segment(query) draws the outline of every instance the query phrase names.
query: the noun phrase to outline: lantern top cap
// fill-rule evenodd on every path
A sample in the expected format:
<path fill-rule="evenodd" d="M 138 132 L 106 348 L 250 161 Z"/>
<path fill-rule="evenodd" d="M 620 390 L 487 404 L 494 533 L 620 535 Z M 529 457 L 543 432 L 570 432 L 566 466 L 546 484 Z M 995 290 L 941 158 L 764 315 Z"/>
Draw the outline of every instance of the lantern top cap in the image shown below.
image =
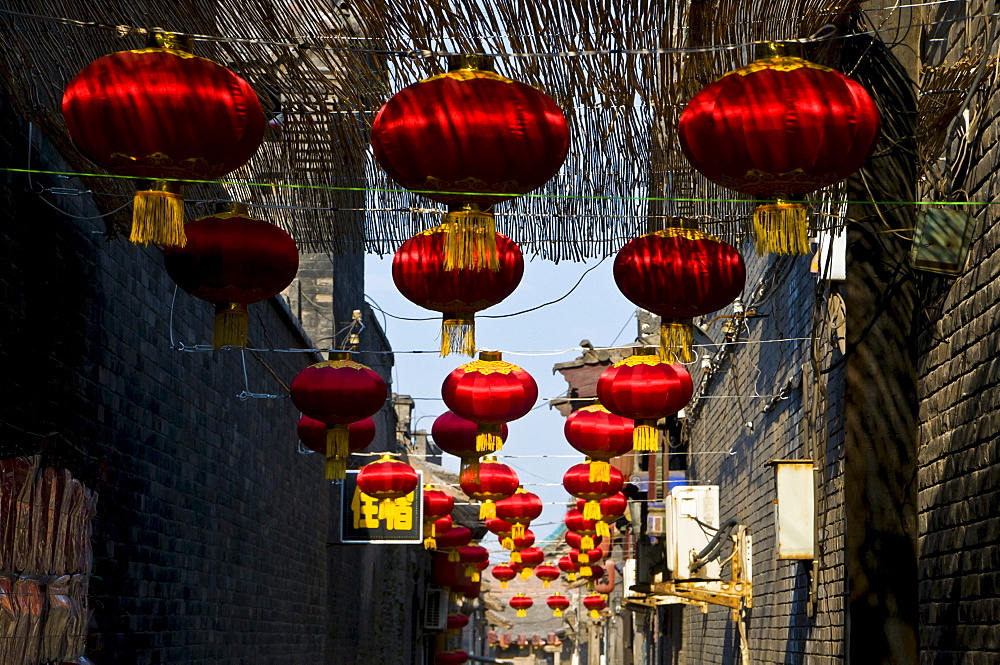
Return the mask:
<path fill-rule="evenodd" d="M 330 351 L 328 354 L 328 361 L 334 361 L 349 360 L 351 356 L 350 352 L 344 351 Z"/>
<path fill-rule="evenodd" d="M 802 57 L 802 46 L 800 42 L 792 41 L 767 41 L 755 44 L 755 59 L 759 60 L 782 57 Z"/>
<path fill-rule="evenodd" d="M 448 57 L 448 67 L 449 71 L 454 71 L 463 69 L 468 70 L 494 71 L 494 59 L 490 56 L 475 54 L 463 54 Z"/>
<path fill-rule="evenodd" d="M 216 214 L 226 213 L 245 216 L 249 216 L 249 209 L 246 203 L 232 201 L 218 203 L 216 209 Z"/>
<path fill-rule="evenodd" d="M 480 351 L 479 355 L 479 359 L 483 361 L 498 361 L 502 360 L 502 352 L 498 351 Z"/>
<path fill-rule="evenodd" d="M 634 347 L 632 355 L 635 356 L 647 356 L 658 355 L 659 351 L 657 347 L 651 346 L 644 346 L 642 347 Z"/>
<path fill-rule="evenodd" d="M 180 51 L 191 53 L 193 49 L 193 41 L 190 36 L 182 33 L 168 32 L 160 28 L 154 28 L 148 33 L 147 40 L 147 46 L 149 47 Z"/>

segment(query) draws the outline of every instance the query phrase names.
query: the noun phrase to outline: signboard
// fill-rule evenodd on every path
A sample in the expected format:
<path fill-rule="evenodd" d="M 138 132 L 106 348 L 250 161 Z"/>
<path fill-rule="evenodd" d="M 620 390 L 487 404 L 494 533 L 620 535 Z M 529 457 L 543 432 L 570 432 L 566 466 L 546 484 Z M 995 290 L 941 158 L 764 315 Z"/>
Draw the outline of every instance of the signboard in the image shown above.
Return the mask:
<path fill-rule="evenodd" d="M 360 491 L 356 482 L 358 471 L 349 470 L 341 485 L 342 499 L 340 542 L 347 544 L 366 544 L 371 543 L 394 544 L 419 544 L 423 542 L 422 533 L 422 472 L 417 472 L 420 477 L 415 490 L 408 495 L 394 501 L 392 506 L 387 509 L 381 505 L 379 500 Z"/>

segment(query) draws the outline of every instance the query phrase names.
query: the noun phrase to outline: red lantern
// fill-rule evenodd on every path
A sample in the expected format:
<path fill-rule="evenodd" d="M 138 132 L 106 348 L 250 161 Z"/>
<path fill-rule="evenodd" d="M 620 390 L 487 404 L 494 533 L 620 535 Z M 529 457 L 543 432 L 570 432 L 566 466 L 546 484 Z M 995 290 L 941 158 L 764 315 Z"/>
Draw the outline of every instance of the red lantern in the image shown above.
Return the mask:
<path fill-rule="evenodd" d="M 535 541 L 535 537 L 533 533 L 530 529 L 525 529 L 524 534 L 516 537 L 510 536 L 510 548 L 512 551 L 511 558 L 512 562 L 521 563 L 521 552 L 525 550 L 533 547 Z M 501 547 L 507 544 L 505 539 L 501 536 Z"/>
<path fill-rule="evenodd" d="M 358 489 L 364 494 L 380 500 L 378 519 L 392 520 L 394 516 L 396 507 L 396 501 L 412 493 L 417 486 L 419 479 L 417 472 L 411 467 L 403 462 L 396 460 L 389 454 L 385 454 L 377 460 L 366 465 L 359 472 L 356 479 Z"/>
<path fill-rule="evenodd" d="M 437 546 L 435 537 L 437 522 L 451 513 L 454 507 L 454 497 L 441 490 L 436 489 L 434 485 L 426 484 L 423 488 L 423 520 L 425 527 L 425 533 L 424 548 L 434 550 Z M 451 524 L 449 519 L 449 529 Z"/>
<path fill-rule="evenodd" d="M 590 564 L 597 563 L 603 556 L 603 550 L 597 547 L 589 550 L 584 550 L 570 549 L 569 556 L 572 562 L 581 568 Z"/>
<path fill-rule="evenodd" d="M 600 594 L 588 594 L 583 600 L 584 605 L 590 612 L 591 619 L 599 619 L 600 615 L 599 612 L 607 607 L 606 598 Z"/>
<path fill-rule="evenodd" d="M 610 537 L 610 530 L 607 525 L 615 521 L 623 516 L 627 508 L 627 499 L 622 492 L 618 493 L 600 500 L 599 507 L 601 514 L 600 520 L 596 525 L 596 531 L 599 536 Z M 576 506 L 579 511 L 585 510 L 586 502 L 584 499 L 577 499 Z"/>
<path fill-rule="evenodd" d="M 458 416 L 477 423 L 478 429 L 476 440 L 477 450 L 496 451 L 502 447 L 503 442 L 500 435 L 502 424 L 522 417 L 533 407 L 538 396 L 538 388 L 532 376 L 516 365 L 503 361 L 500 352 L 481 352 L 478 360 L 467 363 L 452 371 L 446 378 L 442 387 L 442 394 L 445 404 Z"/>
<path fill-rule="evenodd" d="M 500 589 L 507 589 L 507 583 L 515 578 L 517 574 L 509 565 L 499 564 L 491 569 L 492 576 L 500 582 Z"/>
<path fill-rule="evenodd" d="M 563 611 L 569 607 L 570 603 L 569 599 L 560 594 L 555 594 L 547 598 L 546 603 L 549 608 L 553 610 L 553 617 L 560 617 L 563 615 Z"/>
<path fill-rule="evenodd" d="M 571 557 L 567 555 L 561 558 L 558 562 L 558 566 L 563 573 L 565 573 L 569 581 L 574 581 L 579 570 L 579 565 L 573 561 Z"/>
<path fill-rule="evenodd" d="M 325 455 L 327 451 L 327 427 L 325 423 L 304 415 L 300 417 L 297 429 L 299 440 L 307 447 L 314 452 Z M 370 417 L 348 424 L 348 454 L 358 452 L 372 443 L 376 433 L 376 427 L 374 422 Z M 341 479 L 346 475 L 347 458 L 333 456 L 332 461 L 335 465 L 334 477 Z"/>
<path fill-rule="evenodd" d="M 469 658 L 467 653 L 461 650 L 456 649 L 437 653 L 434 657 L 434 665 L 462 665 L 468 662 Z"/>
<path fill-rule="evenodd" d="M 366 366 L 349 360 L 349 353 L 330 353 L 330 360 L 315 364 L 303 370 L 293 379 L 290 389 L 292 403 L 305 415 L 325 423 L 328 427 L 327 442 L 327 479 L 337 479 L 338 466 L 333 460 L 346 458 L 349 453 L 349 424 L 370 417 L 379 411 L 385 403 L 387 392 L 385 383 L 378 374 Z"/>
<path fill-rule="evenodd" d="M 432 437 L 435 444 L 445 452 L 461 458 L 460 480 L 465 479 L 468 474 L 478 475 L 478 460 L 489 452 L 485 450 L 477 450 L 476 440 L 478 428 L 477 424 L 459 416 L 450 411 L 447 411 L 436 418 L 432 426 Z M 499 435 L 502 443 L 507 439 L 509 431 L 506 424 L 502 424 Z"/>
<path fill-rule="evenodd" d="M 450 515 L 434 521 L 433 525 L 434 533 L 438 534 L 449 530 L 455 525 Z"/>
<path fill-rule="evenodd" d="M 392 274 L 396 287 L 405 298 L 420 306 L 443 314 L 441 355 L 445 356 L 454 351 L 471 356 L 475 353 L 474 314 L 501 302 L 515 290 L 523 277 L 524 263 L 520 248 L 505 235 L 495 234 L 499 266 L 494 272 L 481 265 L 452 270 L 444 270 L 443 262 L 446 226 L 438 226 L 413 236 L 402 245 L 393 257 Z"/>
<path fill-rule="evenodd" d="M 483 502 L 480 507 L 479 518 L 484 520 L 496 517 L 496 506 L 494 502 L 512 496 L 518 487 L 519 480 L 515 471 L 505 464 L 498 462 L 493 457 L 486 457 L 478 464 L 478 473 L 474 478 L 468 473 L 460 482 L 461 489 L 471 498 Z"/>
<path fill-rule="evenodd" d="M 600 500 L 618 493 L 624 485 L 624 479 L 621 473 L 617 468 L 609 466 L 609 475 L 607 481 L 593 481 L 590 474 L 589 463 L 581 463 L 570 467 L 563 476 L 563 486 L 573 496 L 584 499 L 586 503 L 583 510 L 583 518 L 597 520 L 601 520 Z"/>
<path fill-rule="evenodd" d="M 436 536 L 437 544 L 439 548 L 447 551 L 449 561 L 456 562 L 460 561 L 458 550 L 463 547 L 469 545 L 472 539 L 472 534 L 471 530 L 463 526 L 453 526 L 452 528 L 444 531 L 439 530 Z"/>
<path fill-rule="evenodd" d="M 566 543 L 574 549 L 589 551 L 591 549 L 598 548 L 603 541 L 603 537 L 591 534 L 587 535 L 572 531 L 567 531 L 565 538 Z"/>
<path fill-rule="evenodd" d="M 517 617 L 524 617 L 527 615 L 527 611 L 533 604 L 533 600 L 529 597 L 522 593 L 519 593 L 511 598 L 509 601 L 511 607 L 516 610 Z"/>
<path fill-rule="evenodd" d="M 150 35 L 150 48 L 109 54 L 90 63 L 67 85 L 62 102 L 62 112 L 72 141 L 90 160 L 115 174 L 154 181 L 145 189 L 135 194 L 131 242 L 185 246 L 184 209 L 181 183 L 172 180 L 216 180 L 242 166 L 254 155 L 264 136 L 265 118 L 256 94 L 245 80 L 213 61 L 191 55 L 189 38 L 161 32 Z"/>
<path fill-rule="evenodd" d="M 635 422 L 634 448 L 641 451 L 658 451 L 656 426 L 658 419 L 676 414 L 690 401 L 693 394 L 693 384 L 690 374 L 682 365 L 674 365 L 663 362 L 651 347 L 643 347 L 635 350 L 633 355 L 608 367 L 599 377 L 596 389 L 598 397 L 608 410 L 626 418 L 633 418 Z"/>
<path fill-rule="evenodd" d="M 273 297 L 286 288 L 296 276 L 299 262 L 297 246 L 289 234 L 273 224 L 249 217 L 246 205 L 237 203 L 225 204 L 223 212 L 195 220 L 185 226 L 187 241 L 183 247 L 165 247 L 163 255 L 164 265 L 169 276 L 184 291 L 213 305 L 216 311 L 213 340 L 213 346 L 218 349 L 228 346 L 247 347 L 248 305 Z"/>
<path fill-rule="evenodd" d="M 768 44 L 770 54 L 720 78 L 693 97 L 679 119 L 678 136 L 682 149 L 694 168 L 714 182 L 758 198 L 777 199 L 776 203 L 759 206 L 754 213 L 754 228 L 758 253 L 808 254 L 805 206 L 788 200 L 842 180 L 861 168 L 875 147 L 880 127 L 880 116 L 875 102 L 861 84 L 831 69 L 799 58 L 785 56 L 781 44 Z"/>
<path fill-rule="evenodd" d="M 527 491 L 519 486 L 513 496 L 496 502 L 496 515 L 500 518 L 513 525 L 512 534 L 515 538 L 522 534 L 529 523 L 541 515 L 543 508 L 542 500 L 536 494 Z"/>
<path fill-rule="evenodd" d="M 628 300 L 661 317 L 660 340 L 660 356 L 668 363 L 694 361 L 691 319 L 724 308 L 740 295 L 745 283 L 746 273 L 744 261 L 736 249 L 714 236 L 699 231 L 695 221 L 674 218 L 674 226 L 633 239 L 617 253 L 613 268 L 613 274 L 619 289 Z"/>
<path fill-rule="evenodd" d="M 548 588 L 551 586 L 551 582 L 559 578 L 560 574 L 560 570 L 556 566 L 548 565 L 540 565 L 535 567 L 534 572 L 536 577 L 543 581 L 543 587 Z"/>
<path fill-rule="evenodd" d="M 446 622 L 446 630 L 453 633 L 461 631 L 464 627 L 468 625 L 470 620 L 468 616 L 464 614 L 454 612 L 448 614 Z"/>
<path fill-rule="evenodd" d="M 547 95 L 532 87 L 475 67 L 489 68 L 489 62 L 480 56 L 466 56 L 456 70 L 410 85 L 393 96 L 379 111 L 373 123 L 371 140 L 375 159 L 394 181 L 431 199 L 450 205 L 443 221 L 448 230 L 445 243 L 444 268 L 450 271 L 483 263 L 492 270 L 497 270 L 494 218 L 489 210 L 494 204 L 535 190 L 554 176 L 565 159 L 569 145 L 569 131 L 561 110 Z"/>
<path fill-rule="evenodd" d="M 533 568 L 543 563 L 545 558 L 545 554 L 543 550 L 537 547 L 529 547 L 519 551 L 522 568 L 521 573 L 522 579 L 529 579 Z"/>
<path fill-rule="evenodd" d="M 601 404 L 584 407 L 575 411 L 568 416 L 564 426 L 564 434 L 572 447 L 595 460 L 590 466 L 590 470 L 594 475 L 591 480 L 608 480 L 608 460 L 630 452 L 633 447 L 633 434 L 634 424 L 632 420 L 613 414 Z"/>
<path fill-rule="evenodd" d="M 489 551 L 478 545 L 468 545 L 458 549 L 458 553 L 459 559 L 465 569 L 465 574 L 474 582 L 480 582 L 480 575 L 479 571 L 488 566 L 489 558 Z"/>

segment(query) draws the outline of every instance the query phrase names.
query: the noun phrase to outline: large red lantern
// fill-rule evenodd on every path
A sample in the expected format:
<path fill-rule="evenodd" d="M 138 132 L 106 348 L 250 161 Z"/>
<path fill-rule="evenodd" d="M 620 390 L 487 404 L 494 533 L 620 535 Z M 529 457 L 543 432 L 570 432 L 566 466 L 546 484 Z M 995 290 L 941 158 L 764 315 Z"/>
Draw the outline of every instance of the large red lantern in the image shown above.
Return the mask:
<path fill-rule="evenodd" d="M 405 298 L 420 306 L 443 314 L 441 355 L 445 356 L 454 351 L 471 356 L 475 353 L 474 314 L 501 302 L 515 290 L 523 277 L 524 263 L 520 248 L 505 235 L 495 234 L 499 266 L 496 272 L 480 265 L 445 271 L 442 264 L 446 231 L 444 226 L 439 226 L 415 235 L 406 241 L 393 256 L 392 274 L 396 287 Z"/>
<path fill-rule="evenodd" d="M 599 506 L 601 514 L 600 521 L 606 525 L 611 523 L 624 516 L 627 506 L 627 499 L 621 491 L 615 494 L 604 498 L 599 501 Z M 604 531 L 608 527 L 602 528 L 600 524 L 597 524 L 597 534 L 604 536 L 610 536 L 610 530 Z M 586 500 L 577 498 L 576 509 L 582 512 L 586 506 Z"/>
<path fill-rule="evenodd" d="M 652 347 L 637 348 L 632 356 L 615 363 L 602 372 L 598 380 L 596 392 L 603 405 L 611 412 L 635 421 L 634 446 L 637 451 L 658 451 L 656 420 L 676 414 L 685 407 L 693 395 L 693 384 L 690 374 L 682 365 L 674 365 L 663 362 Z"/>
<path fill-rule="evenodd" d="M 517 574 L 514 569 L 508 565 L 500 564 L 493 567 L 491 571 L 492 576 L 500 582 L 500 589 L 507 589 L 507 583 L 515 578 Z"/>
<path fill-rule="evenodd" d="M 348 353 L 331 353 L 329 360 L 315 364 L 301 371 L 292 381 L 290 392 L 292 402 L 303 414 L 326 424 L 328 429 L 327 448 L 327 479 L 336 479 L 337 465 L 331 463 L 333 459 L 346 458 L 349 453 L 349 424 L 370 417 L 379 411 L 385 403 L 387 392 L 385 383 L 379 375 L 368 367 L 350 360 Z"/>
<path fill-rule="evenodd" d="M 580 567 L 577 563 L 573 561 L 571 557 L 567 555 L 560 558 L 558 562 L 558 566 L 562 572 L 566 574 L 568 581 L 575 581 L 578 572 Z"/>
<path fill-rule="evenodd" d="M 327 444 L 328 435 L 327 424 L 304 415 L 300 419 L 296 429 L 300 441 L 308 448 L 317 453 L 325 455 L 329 452 Z M 356 453 L 370 445 L 375 438 L 376 427 L 374 422 L 370 417 L 348 424 L 348 453 Z M 336 479 L 342 479 L 346 476 L 347 458 L 334 456 L 327 458 L 327 464 L 335 466 L 333 474 Z"/>
<path fill-rule="evenodd" d="M 416 488 L 419 481 L 419 477 L 416 471 L 406 463 L 396 460 L 389 454 L 384 454 L 379 459 L 364 466 L 359 472 L 356 479 L 358 488 L 364 494 L 380 500 L 378 519 L 392 520 L 395 512 L 395 501 L 412 493 Z"/>
<path fill-rule="evenodd" d="M 560 594 L 555 594 L 547 598 L 546 603 L 549 608 L 553 610 L 553 617 L 561 617 L 563 613 L 570 605 L 569 599 Z"/>
<path fill-rule="evenodd" d="M 698 230 L 695 220 L 673 218 L 668 228 L 633 239 L 618 252 L 614 261 L 613 274 L 619 289 L 631 302 L 661 317 L 660 340 L 661 357 L 668 363 L 693 361 L 693 332 L 690 319 L 724 308 L 740 295 L 745 283 L 746 271 L 743 259 L 737 250 L 720 239 Z"/>
<path fill-rule="evenodd" d="M 480 507 L 479 518 L 484 520 L 497 517 L 495 502 L 511 497 L 517 489 L 519 481 L 516 472 L 509 466 L 499 462 L 494 458 L 486 457 L 478 464 L 478 472 L 473 478 L 471 473 L 464 476 L 460 481 L 460 487 L 470 498 L 482 502 Z"/>
<path fill-rule="evenodd" d="M 541 500 L 536 494 L 526 491 L 520 485 L 513 495 L 496 503 L 496 516 L 513 525 L 512 535 L 516 537 L 523 534 L 526 527 L 531 521 L 538 518 L 543 510 L 543 504 Z"/>
<path fill-rule="evenodd" d="M 609 467 L 609 477 L 607 481 L 602 480 L 598 481 L 591 480 L 591 475 L 588 462 L 571 466 L 565 473 L 563 479 L 563 487 L 572 495 L 586 501 L 583 511 L 583 518 L 594 520 L 601 520 L 600 506 L 599 501 L 620 492 L 624 484 L 624 478 L 621 472 L 615 467 Z"/>
<path fill-rule="evenodd" d="M 605 609 L 607 605 L 605 596 L 596 593 L 587 595 L 582 601 L 584 605 L 590 612 L 591 619 L 599 619 L 601 610 Z"/>
<path fill-rule="evenodd" d="M 799 58 L 785 56 L 786 45 L 770 43 L 766 56 L 721 77 L 693 97 L 679 118 L 678 136 L 682 149 L 694 168 L 716 183 L 775 203 L 759 206 L 754 214 L 754 228 L 758 253 L 808 254 L 806 213 L 803 205 L 789 200 L 847 178 L 864 164 L 876 144 L 880 125 L 879 109 L 861 84 L 829 68 Z"/>
<path fill-rule="evenodd" d="M 150 48 L 108 54 L 87 65 L 68 85 L 63 96 L 62 111 L 70 137 L 85 156 L 114 174 L 153 181 L 135 195 L 131 242 L 181 246 L 185 245 L 184 214 L 181 180 L 217 180 L 248 162 L 262 142 L 265 125 L 264 113 L 254 91 L 247 82 L 223 66 L 190 53 L 190 40 L 175 34 L 161 32 L 150 34 Z"/>
<path fill-rule="evenodd" d="M 564 425 L 564 434 L 571 446 L 594 460 L 589 467 L 594 476 L 593 480 L 608 479 L 608 460 L 632 451 L 634 424 L 632 420 L 612 413 L 602 405 L 597 404 L 580 408 L 569 415 Z"/>
<path fill-rule="evenodd" d="M 182 247 L 165 247 L 163 255 L 164 265 L 169 276 L 184 291 L 213 305 L 216 311 L 213 344 L 218 349 L 228 346 L 247 347 L 248 305 L 276 296 L 291 283 L 297 273 L 299 258 L 296 243 L 285 231 L 270 223 L 249 217 L 246 205 L 235 203 L 225 204 L 222 212 L 192 221 L 186 225 L 187 243 Z"/>
<path fill-rule="evenodd" d="M 531 375 L 516 365 L 503 361 L 500 351 L 480 352 L 479 359 L 465 364 L 452 371 L 446 378 L 442 386 L 442 396 L 446 405 L 458 416 L 477 423 L 477 450 L 496 451 L 502 447 L 501 430 L 502 424 L 522 417 L 533 407 L 538 396 L 537 385 Z"/>
<path fill-rule="evenodd" d="M 489 453 L 485 450 L 478 450 L 476 442 L 478 429 L 478 424 L 461 417 L 450 411 L 447 411 L 436 418 L 432 426 L 432 437 L 435 444 L 445 452 L 461 458 L 460 481 L 470 474 L 474 477 L 478 475 L 478 460 Z M 509 430 L 506 424 L 501 424 L 499 436 L 502 444 L 507 439 Z"/>
<path fill-rule="evenodd" d="M 371 140 L 375 159 L 394 181 L 450 208 L 443 221 L 447 229 L 443 267 L 450 270 L 485 264 L 490 270 L 498 270 L 493 213 L 488 211 L 493 205 L 537 189 L 554 176 L 565 159 L 569 146 L 569 130 L 560 108 L 538 89 L 487 71 L 490 60 L 481 56 L 467 56 L 453 62 L 453 70 L 410 85 L 393 96 L 380 110 L 373 121 Z"/>
<path fill-rule="evenodd" d="M 468 545 L 458 549 L 458 553 L 459 559 L 465 569 L 465 574 L 474 582 L 480 582 L 480 571 L 486 568 L 489 562 L 489 551 L 485 548 L 479 545 Z"/>
<path fill-rule="evenodd" d="M 439 548 L 447 551 L 448 560 L 454 562 L 459 562 L 460 558 L 458 550 L 470 544 L 473 535 L 471 530 L 463 526 L 458 525 L 446 530 L 438 530 L 436 536 L 437 544 Z"/>
<path fill-rule="evenodd" d="M 524 617 L 527 615 L 527 611 L 533 604 L 533 600 L 529 597 L 522 593 L 518 593 L 509 600 L 509 604 L 516 612 L 517 617 Z"/>
<path fill-rule="evenodd" d="M 543 587 L 548 588 L 551 586 L 551 582 L 559 578 L 560 574 L 560 570 L 555 566 L 545 564 L 536 566 L 534 570 L 535 576 L 543 582 Z"/>
<path fill-rule="evenodd" d="M 425 535 L 424 544 L 425 549 L 433 549 L 437 548 L 436 539 L 436 525 L 439 520 L 450 515 L 454 507 L 454 499 L 450 494 L 438 489 L 434 485 L 426 484 L 423 488 L 423 518 Z"/>

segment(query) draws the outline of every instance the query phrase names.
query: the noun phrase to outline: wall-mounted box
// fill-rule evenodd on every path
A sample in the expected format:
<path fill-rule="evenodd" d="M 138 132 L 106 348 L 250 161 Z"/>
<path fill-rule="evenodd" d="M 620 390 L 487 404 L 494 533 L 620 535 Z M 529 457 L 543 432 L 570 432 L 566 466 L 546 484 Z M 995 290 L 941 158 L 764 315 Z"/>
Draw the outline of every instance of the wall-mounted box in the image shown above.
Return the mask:
<path fill-rule="evenodd" d="M 699 579 L 720 579 L 721 566 L 718 560 L 711 561 L 692 573 L 690 566 L 693 558 L 709 544 L 719 527 L 719 486 L 681 486 L 672 488 L 665 499 L 665 543 L 666 565 L 672 579 L 676 580 Z"/>
<path fill-rule="evenodd" d="M 811 560 L 815 558 L 816 544 L 815 511 L 815 468 L 812 460 L 775 460 L 768 463 L 775 470 L 776 497 L 774 501 L 776 538 L 778 559 L 791 560 Z"/>
<path fill-rule="evenodd" d="M 969 251 L 978 222 L 965 212 L 951 208 L 932 208 L 918 211 L 916 220 L 910 257 L 911 265 L 920 270 L 952 276 L 958 276 L 964 271 Z"/>

